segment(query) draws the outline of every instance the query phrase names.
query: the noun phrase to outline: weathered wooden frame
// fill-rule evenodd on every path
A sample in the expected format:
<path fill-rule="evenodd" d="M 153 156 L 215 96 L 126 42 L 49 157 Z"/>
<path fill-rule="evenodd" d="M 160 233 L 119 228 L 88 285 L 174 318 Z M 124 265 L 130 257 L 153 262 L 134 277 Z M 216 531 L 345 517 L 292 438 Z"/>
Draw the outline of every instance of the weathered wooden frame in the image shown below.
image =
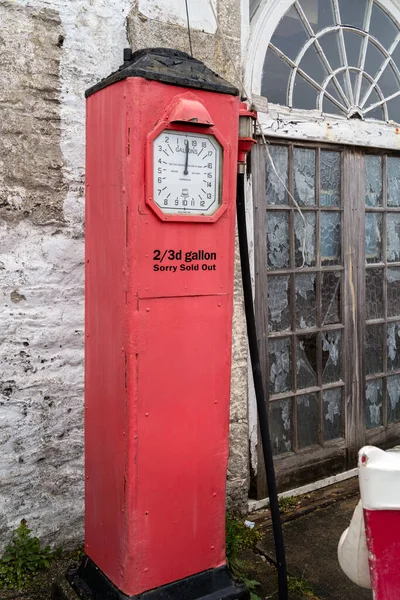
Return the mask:
<path fill-rule="evenodd" d="M 294 267 L 271 271 L 270 275 L 315 272 L 319 278 L 322 272 L 342 271 L 341 313 L 342 317 L 341 325 L 324 326 L 324 331 L 342 329 L 342 368 L 343 382 L 322 387 L 321 375 L 318 370 L 319 379 L 315 388 L 301 389 L 296 395 L 318 392 L 322 402 L 322 389 L 342 387 L 344 391 L 343 414 L 343 438 L 326 442 L 322 445 L 298 450 L 294 441 L 294 453 L 277 456 L 275 460 L 279 488 L 285 489 L 343 471 L 356 465 L 358 450 L 367 442 L 389 447 L 400 434 L 400 423 L 388 424 L 386 401 L 383 407 L 383 426 L 372 430 L 366 430 L 365 389 L 367 380 L 395 375 L 398 371 L 388 372 L 386 362 L 384 372 L 365 377 L 364 342 L 366 325 L 365 280 L 367 270 L 379 265 L 366 265 L 365 254 L 365 212 L 400 212 L 400 208 L 391 208 L 387 211 L 385 201 L 382 208 L 365 209 L 365 154 L 373 152 L 355 148 L 338 147 L 330 145 L 274 140 L 273 144 L 282 144 L 290 148 L 299 147 L 316 149 L 316 173 L 319 173 L 319 153 L 321 149 L 341 151 L 342 181 L 341 185 L 342 209 L 342 266 L 330 266 L 322 267 L 318 256 L 316 267 L 299 269 Z M 255 282 L 255 306 L 264 383 L 268 400 L 268 340 L 274 337 L 290 337 L 295 339 L 298 334 L 292 321 L 292 331 L 268 334 L 268 312 L 267 226 L 265 149 L 261 141 L 252 151 L 252 170 Z M 257 494 L 259 498 L 265 497 L 267 493 L 264 469 L 257 468 Z M 385 310 L 384 318 L 378 319 L 377 324 L 398 321 L 399 317 L 387 318 L 387 289 L 384 283 Z M 293 193 L 292 149 L 289 153 L 289 191 Z M 386 181 L 386 153 L 382 153 L 383 161 L 384 198 L 387 196 Z M 321 209 L 330 211 L 326 206 L 316 209 L 316 231 L 319 236 L 319 214 Z M 296 402 L 294 402 L 292 426 L 296 432 Z M 258 443 L 258 466 L 262 466 L 262 451 Z M 296 392 L 282 393 L 281 398 L 295 397 Z M 316 183 L 316 205 L 319 205 L 318 177 Z M 292 296 L 291 301 L 292 319 L 295 320 L 294 301 Z M 383 352 L 386 359 L 386 335 L 383 335 Z M 287 207 L 271 207 L 273 211 L 287 210 Z M 319 441 L 322 442 L 322 422 L 320 422 Z M 389 267 L 400 267 L 400 263 L 389 263 Z M 318 283 L 316 303 L 320 302 Z M 294 285 L 291 285 L 291 295 L 295 294 Z M 388 269 L 386 262 L 378 267 Z M 382 242 L 386 248 L 386 233 Z M 290 241 L 292 253 L 293 238 L 292 234 Z M 290 219 L 292 233 L 294 220 Z M 317 250 L 319 253 L 319 241 L 317 237 Z M 330 210 L 335 212 L 339 209 L 335 207 Z M 279 394 L 272 399 L 279 400 Z M 294 355 L 292 365 L 296 364 Z"/>

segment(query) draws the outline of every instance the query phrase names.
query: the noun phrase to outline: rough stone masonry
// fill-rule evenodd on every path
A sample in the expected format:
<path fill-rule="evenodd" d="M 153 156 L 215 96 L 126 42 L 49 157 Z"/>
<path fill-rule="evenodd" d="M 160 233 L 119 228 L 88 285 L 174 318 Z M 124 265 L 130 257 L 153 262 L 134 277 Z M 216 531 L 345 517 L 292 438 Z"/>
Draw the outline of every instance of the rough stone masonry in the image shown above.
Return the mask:
<path fill-rule="evenodd" d="M 188 40 L 181 3 L 172 0 L 0 0 L 0 328 L 1 349 L 0 380 L 0 548 L 7 542 L 10 531 L 25 517 L 37 536 L 63 546 L 81 541 L 83 536 L 83 329 L 84 193 L 85 89 L 107 75 L 121 64 L 123 47 L 169 46 L 188 51 Z M 228 476 L 228 503 L 241 511 L 246 507 L 248 482 L 247 349 L 240 285 L 240 274 L 237 268 L 233 344 L 231 434 L 231 452 Z M 203 10 L 193 1 L 193 54 L 233 82 L 235 78 L 220 33 L 206 2 L 202 3 Z M 240 64 L 240 0 L 218 0 L 215 5 L 235 62 Z"/>

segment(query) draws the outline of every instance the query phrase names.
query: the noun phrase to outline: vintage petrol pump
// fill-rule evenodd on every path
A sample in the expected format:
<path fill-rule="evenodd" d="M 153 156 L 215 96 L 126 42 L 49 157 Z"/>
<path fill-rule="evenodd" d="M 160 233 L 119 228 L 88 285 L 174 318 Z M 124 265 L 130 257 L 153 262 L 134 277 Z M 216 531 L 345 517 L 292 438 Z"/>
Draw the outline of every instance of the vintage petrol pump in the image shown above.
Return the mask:
<path fill-rule="evenodd" d="M 248 592 L 233 582 L 225 565 L 225 487 L 228 451 L 235 210 L 239 109 L 238 91 L 194 58 L 176 50 L 154 49 L 125 54 L 125 61 L 119 70 L 87 91 L 86 251 L 86 321 L 85 416 L 86 476 L 85 559 L 71 580 L 82 597 L 119 599 L 126 598 L 185 600 L 238 600 L 248 598 Z"/>

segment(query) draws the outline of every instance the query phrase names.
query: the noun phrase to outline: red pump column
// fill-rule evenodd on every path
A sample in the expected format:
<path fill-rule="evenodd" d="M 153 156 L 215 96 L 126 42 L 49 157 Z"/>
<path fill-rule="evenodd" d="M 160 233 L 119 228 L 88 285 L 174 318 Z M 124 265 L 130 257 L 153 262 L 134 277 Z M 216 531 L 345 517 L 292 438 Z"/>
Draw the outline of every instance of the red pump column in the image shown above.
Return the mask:
<path fill-rule="evenodd" d="M 373 596 L 375 600 L 400 600 L 400 571 L 399 567 L 400 555 L 400 456 L 398 452 L 387 452 L 372 446 L 367 446 L 359 451 L 359 473 L 361 500 L 363 506 L 366 536 Z"/>
<path fill-rule="evenodd" d="M 228 451 L 237 148 L 239 105 L 237 90 L 185 53 L 157 48 L 129 55 L 120 70 L 87 92 L 86 253 L 86 329 L 85 436 L 86 476 L 85 559 L 72 581 L 75 589 L 89 588 L 94 598 L 127 598 L 152 590 L 147 597 L 178 599 L 206 598 L 231 599 L 248 598 L 247 592 L 233 584 L 225 567 L 225 488 Z M 214 188 L 217 205 L 201 209 L 203 191 L 194 199 L 190 185 L 208 170 L 198 147 L 191 145 L 196 139 L 209 152 L 219 176 Z M 163 168 L 161 174 L 182 182 L 178 208 L 165 209 L 154 168 Z M 192 173 L 187 180 L 179 174 L 183 164 Z M 192 201 L 193 211 L 187 215 L 185 200 Z M 167 156 L 159 166 L 156 151 Z"/>

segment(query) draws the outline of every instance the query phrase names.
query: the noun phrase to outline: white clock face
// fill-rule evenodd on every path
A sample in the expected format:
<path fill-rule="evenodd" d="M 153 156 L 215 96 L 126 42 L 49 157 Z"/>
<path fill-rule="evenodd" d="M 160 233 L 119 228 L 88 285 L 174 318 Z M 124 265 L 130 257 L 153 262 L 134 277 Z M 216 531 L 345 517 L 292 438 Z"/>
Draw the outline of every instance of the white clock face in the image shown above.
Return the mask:
<path fill-rule="evenodd" d="M 153 169 L 154 201 L 164 214 L 195 215 L 213 215 L 221 205 L 221 180 L 222 148 L 213 135 L 187 133 L 169 130 L 165 130 L 153 141 Z"/>

